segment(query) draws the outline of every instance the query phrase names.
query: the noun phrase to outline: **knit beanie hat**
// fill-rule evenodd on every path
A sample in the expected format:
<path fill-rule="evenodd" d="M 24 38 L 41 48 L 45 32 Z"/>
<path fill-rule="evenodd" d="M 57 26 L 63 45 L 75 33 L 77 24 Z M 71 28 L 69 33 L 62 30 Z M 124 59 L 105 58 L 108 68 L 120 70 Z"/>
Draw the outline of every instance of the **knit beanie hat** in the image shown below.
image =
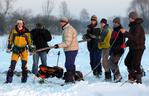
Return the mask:
<path fill-rule="evenodd" d="M 130 12 L 129 14 L 129 18 L 135 19 L 138 18 L 138 14 L 135 12 Z"/>
<path fill-rule="evenodd" d="M 17 24 L 21 23 L 24 24 L 24 21 L 20 19 L 18 21 L 17 19 Z"/>
<path fill-rule="evenodd" d="M 91 20 L 97 21 L 97 19 L 98 19 L 96 15 L 92 15 Z"/>
<path fill-rule="evenodd" d="M 43 28 L 43 24 L 38 22 L 37 24 L 36 22 L 36 28 Z"/>
<path fill-rule="evenodd" d="M 60 20 L 60 22 L 64 22 L 68 23 L 68 18 L 66 17 L 62 17 Z"/>
<path fill-rule="evenodd" d="M 121 18 L 117 17 L 113 19 L 113 23 L 117 23 L 120 24 L 120 19 Z"/>
<path fill-rule="evenodd" d="M 107 20 L 104 18 L 102 18 L 100 22 L 100 23 L 104 23 L 107 24 Z"/>

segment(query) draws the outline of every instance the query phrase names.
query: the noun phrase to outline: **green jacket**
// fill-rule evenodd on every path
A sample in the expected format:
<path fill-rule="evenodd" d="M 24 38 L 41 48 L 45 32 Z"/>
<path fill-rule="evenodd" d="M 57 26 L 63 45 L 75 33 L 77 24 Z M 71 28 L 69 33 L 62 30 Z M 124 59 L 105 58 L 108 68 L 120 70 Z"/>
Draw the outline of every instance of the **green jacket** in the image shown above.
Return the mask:
<path fill-rule="evenodd" d="M 108 26 L 110 25 L 106 25 L 104 29 L 102 30 L 101 31 L 101 38 L 100 36 L 101 41 L 98 45 L 99 49 L 108 48 L 110 48 L 110 41 L 112 33 L 112 29 Z"/>

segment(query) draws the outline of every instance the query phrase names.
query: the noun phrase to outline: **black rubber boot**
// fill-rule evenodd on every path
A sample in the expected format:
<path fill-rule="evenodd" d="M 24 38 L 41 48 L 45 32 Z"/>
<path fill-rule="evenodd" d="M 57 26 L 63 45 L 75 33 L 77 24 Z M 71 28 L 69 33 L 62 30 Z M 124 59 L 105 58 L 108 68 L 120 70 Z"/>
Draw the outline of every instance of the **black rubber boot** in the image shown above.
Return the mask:
<path fill-rule="evenodd" d="M 136 77 L 136 83 L 138 83 L 142 84 L 142 74 L 137 74 Z"/>
<path fill-rule="evenodd" d="M 128 80 L 133 81 L 137 80 L 136 79 L 136 78 L 134 70 L 128 70 Z"/>
<path fill-rule="evenodd" d="M 12 83 L 13 77 L 13 72 L 9 70 L 7 73 L 6 82 L 4 83 Z"/>
<path fill-rule="evenodd" d="M 64 75 L 65 83 L 75 83 L 75 73 L 72 71 L 67 71 Z"/>
<path fill-rule="evenodd" d="M 11 64 L 7 73 L 6 82 L 4 83 L 12 83 L 13 79 L 13 75 L 16 64 L 16 61 L 12 60 L 11 63 Z"/>
<path fill-rule="evenodd" d="M 133 75 L 129 73 L 128 76 L 128 80 L 133 81 L 134 81 L 135 78 L 132 76 Z"/>
<path fill-rule="evenodd" d="M 26 83 L 27 82 L 27 78 L 28 76 L 27 75 L 28 71 L 26 70 L 24 71 L 22 71 L 22 76 L 21 81 L 22 83 Z"/>
<path fill-rule="evenodd" d="M 22 61 L 22 76 L 21 81 L 22 83 L 26 83 L 27 81 L 28 74 L 27 65 L 27 61 Z"/>
<path fill-rule="evenodd" d="M 105 72 L 105 80 L 109 80 L 108 81 L 112 79 L 111 72 L 109 71 L 110 72 Z"/>
<path fill-rule="evenodd" d="M 142 84 L 142 69 L 141 71 L 137 71 L 133 72 L 135 73 L 135 79 L 136 83 L 138 83 Z"/>
<path fill-rule="evenodd" d="M 94 70 L 93 73 L 94 76 L 98 78 L 100 78 L 101 74 L 102 76 L 102 71 L 99 72 L 98 70 Z"/>

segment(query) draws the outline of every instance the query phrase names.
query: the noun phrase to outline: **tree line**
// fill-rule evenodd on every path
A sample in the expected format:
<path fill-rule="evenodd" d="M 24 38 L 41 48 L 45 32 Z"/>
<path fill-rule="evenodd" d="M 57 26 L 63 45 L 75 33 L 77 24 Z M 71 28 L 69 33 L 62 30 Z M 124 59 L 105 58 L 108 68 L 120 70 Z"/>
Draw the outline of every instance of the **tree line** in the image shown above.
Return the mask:
<path fill-rule="evenodd" d="M 55 1 L 53 0 L 47 0 L 44 2 L 43 3 L 41 7 L 42 9 L 42 13 L 38 15 L 34 16 L 32 15 L 30 10 L 22 10 L 21 8 L 19 9 L 14 10 L 14 7 L 16 0 L 0 0 L 0 35 L 2 35 L 7 34 L 16 23 L 16 20 L 21 18 L 22 19 L 25 21 L 27 27 L 30 30 L 34 28 L 36 23 L 40 22 L 41 23 L 45 26 L 45 28 L 49 29 L 53 35 L 54 34 L 59 35 L 61 31 L 60 32 L 61 28 L 59 26 L 59 19 L 64 16 L 68 18 L 71 24 L 76 28 L 80 35 L 86 33 L 86 27 L 90 20 L 90 15 L 88 11 L 84 8 L 80 11 L 80 18 L 78 19 L 75 18 L 71 13 L 66 2 L 64 1 L 61 2 L 59 6 L 59 16 L 55 16 L 51 14 L 55 6 Z M 128 12 L 134 10 L 138 12 L 139 16 L 141 16 L 144 20 L 145 21 L 144 24 L 145 29 L 148 29 L 149 27 L 149 0 L 133 0 L 130 6 L 130 8 L 128 8 Z M 122 23 L 124 27 L 127 27 L 128 23 L 127 17 L 124 17 L 120 19 L 122 19 Z M 112 26 L 112 15 L 109 21 L 109 22 Z"/>

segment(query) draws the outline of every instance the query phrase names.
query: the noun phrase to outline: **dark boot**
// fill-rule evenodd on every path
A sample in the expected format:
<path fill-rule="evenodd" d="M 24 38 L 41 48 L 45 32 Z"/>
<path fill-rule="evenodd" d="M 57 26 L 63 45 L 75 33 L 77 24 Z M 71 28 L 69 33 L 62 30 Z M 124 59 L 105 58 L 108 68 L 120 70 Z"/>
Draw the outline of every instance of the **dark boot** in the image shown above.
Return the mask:
<path fill-rule="evenodd" d="M 67 71 L 64 76 L 65 82 L 66 83 L 75 83 L 75 73 L 70 71 Z"/>
<path fill-rule="evenodd" d="M 28 71 L 26 70 L 24 71 L 22 71 L 22 76 L 21 81 L 22 83 L 26 83 L 27 81 L 27 79 L 28 75 L 27 77 Z"/>
<path fill-rule="evenodd" d="M 105 72 L 105 80 L 111 80 L 112 78 L 110 70 L 109 72 Z"/>
<path fill-rule="evenodd" d="M 80 71 L 76 71 L 75 74 L 75 81 L 79 81 L 83 80 L 84 81 L 82 72 Z"/>
<path fill-rule="evenodd" d="M 138 70 L 140 71 L 134 71 L 135 79 L 136 83 L 138 83 L 142 84 L 142 70 Z"/>
<path fill-rule="evenodd" d="M 142 84 L 142 74 L 136 74 L 136 83 L 138 83 Z"/>
<path fill-rule="evenodd" d="M 27 64 L 27 61 L 22 61 L 22 76 L 21 81 L 22 83 L 26 83 L 27 82 L 28 72 L 26 64 Z"/>
<path fill-rule="evenodd" d="M 100 78 L 100 77 L 102 74 L 103 73 L 96 70 L 94 70 L 93 73 L 94 76 L 98 78 Z"/>
<path fill-rule="evenodd" d="M 16 61 L 12 60 L 11 63 L 11 64 L 7 73 L 6 82 L 7 83 L 12 83 L 14 70 L 16 65 Z"/>
<path fill-rule="evenodd" d="M 129 72 L 128 76 L 128 80 L 133 81 L 134 81 L 134 78 Z"/>
<path fill-rule="evenodd" d="M 13 72 L 9 70 L 7 73 L 6 82 L 4 83 L 12 83 L 13 77 Z"/>
<path fill-rule="evenodd" d="M 114 76 L 114 82 L 117 83 L 121 81 L 122 80 L 122 76 L 121 75 L 118 75 Z"/>
<path fill-rule="evenodd" d="M 128 80 L 138 83 L 142 84 L 142 74 L 139 70 L 139 72 L 135 71 L 130 71 L 129 69 L 128 73 L 129 72 L 128 76 Z"/>
<path fill-rule="evenodd" d="M 135 80 L 135 72 L 134 74 L 133 70 L 128 70 L 128 80 L 133 81 Z"/>

